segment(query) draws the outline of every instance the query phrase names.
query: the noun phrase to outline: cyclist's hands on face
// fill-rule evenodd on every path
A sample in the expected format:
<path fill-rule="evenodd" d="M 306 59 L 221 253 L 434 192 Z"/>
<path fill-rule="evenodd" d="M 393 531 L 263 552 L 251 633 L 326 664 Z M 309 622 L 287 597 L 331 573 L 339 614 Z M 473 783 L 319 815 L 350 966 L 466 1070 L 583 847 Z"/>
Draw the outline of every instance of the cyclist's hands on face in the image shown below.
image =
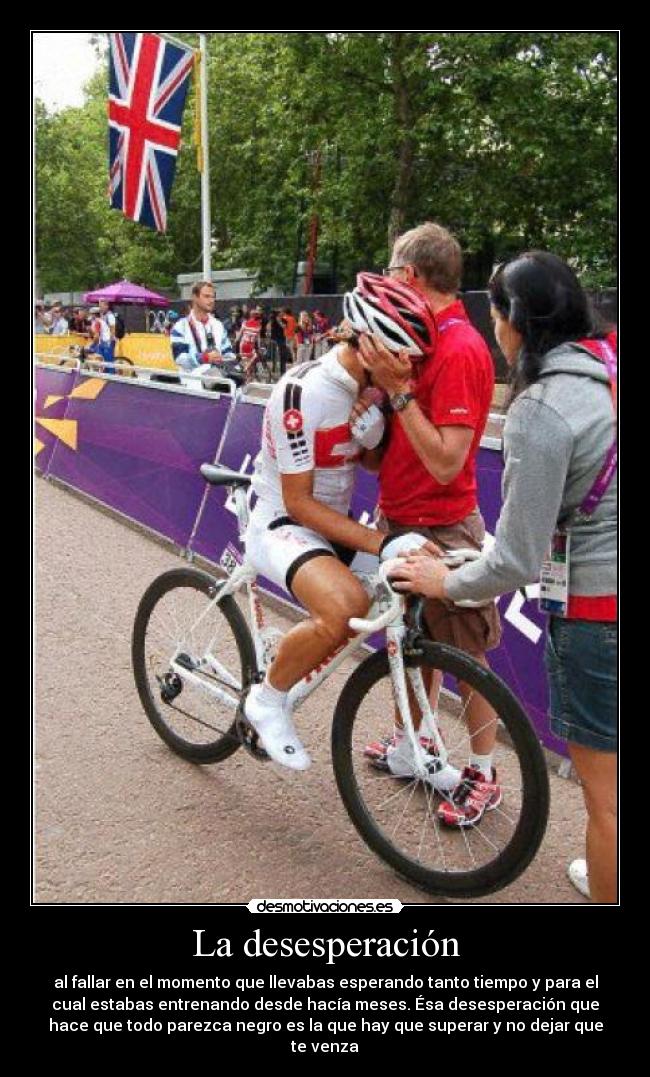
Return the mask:
<path fill-rule="evenodd" d="M 405 350 L 396 355 L 390 352 L 376 337 L 361 333 L 359 340 L 359 346 L 364 367 L 370 373 L 373 383 L 391 396 L 409 391 L 412 372 L 412 365 Z"/>
<path fill-rule="evenodd" d="M 450 570 L 440 559 L 440 552 L 433 556 L 426 552 L 426 546 L 419 550 L 403 557 L 403 563 L 395 567 L 390 575 L 396 590 L 403 592 L 411 592 L 420 594 L 433 599 L 446 599 L 444 588 L 444 581 Z M 435 545 L 428 542 L 428 546 Z"/>
<path fill-rule="evenodd" d="M 361 394 L 355 403 L 351 411 L 349 420 L 351 427 L 355 421 L 368 411 L 373 404 L 377 404 L 377 398 L 378 394 L 376 390 L 370 389 L 366 389 Z"/>

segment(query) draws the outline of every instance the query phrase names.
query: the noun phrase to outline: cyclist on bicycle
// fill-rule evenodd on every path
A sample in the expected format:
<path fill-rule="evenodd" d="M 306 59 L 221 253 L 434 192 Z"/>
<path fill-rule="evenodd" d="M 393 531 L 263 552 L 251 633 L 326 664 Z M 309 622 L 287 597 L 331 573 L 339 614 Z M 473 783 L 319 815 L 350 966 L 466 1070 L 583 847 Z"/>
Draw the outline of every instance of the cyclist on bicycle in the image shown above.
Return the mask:
<path fill-rule="evenodd" d="M 356 466 L 364 449 L 376 448 L 384 434 L 384 419 L 378 409 L 362 434 L 354 438 L 349 422 L 352 406 L 369 383 L 353 331 L 348 341 L 340 341 L 320 359 L 296 366 L 284 375 L 274 389 L 265 412 L 261 451 L 257 458 L 253 488 L 258 497 L 246 536 L 246 553 L 260 574 L 288 591 L 308 610 L 309 618 L 286 634 L 262 684 L 253 687 L 245 702 L 244 713 L 271 758 L 292 769 L 307 769 L 311 760 L 297 736 L 287 702 L 289 690 L 350 637 L 349 618 L 366 616 L 369 605 L 368 595 L 349 567 L 357 551 L 390 559 L 427 541 L 415 533 L 390 538 L 349 518 Z M 376 301 L 369 285 L 378 278 L 361 273 L 355 291 L 346 297 L 346 313 L 355 319 L 356 330 L 371 333 L 388 348 L 418 358 L 436 340 L 433 314 L 412 289 L 383 281 L 393 300 Z"/>

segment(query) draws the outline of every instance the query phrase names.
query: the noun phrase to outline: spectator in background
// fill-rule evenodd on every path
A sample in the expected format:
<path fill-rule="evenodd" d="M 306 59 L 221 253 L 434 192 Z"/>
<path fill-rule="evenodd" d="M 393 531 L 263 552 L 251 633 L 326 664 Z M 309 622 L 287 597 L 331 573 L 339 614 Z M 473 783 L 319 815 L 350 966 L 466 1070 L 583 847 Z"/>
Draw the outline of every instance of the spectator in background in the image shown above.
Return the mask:
<path fill-rule="evenodd" d="M 223 324 L 213 314 L 216 299 L 214 286 L 209 281 L 199 281 L 193 286 L 191 310 L 188 316 L 178 320 L 173 327 L 170 338 L 175 362 L 182 371 L 198 375 L 219 374 L 236 380 L 239 376 L 236 366 L 234 351 Z M 211 388 L 214 378 L 205 384 Z"/>
<path fill-rule="evenodd" d="M 223 323 L 230 340 L 234 343 L 237 333 L 241 326 L 240 308 L 234 307 L 230 309 L 228 316 L 224 318 Z"/>
<path fill-rule="evenodd" d="M 91 307 L 89 314 L 89 324 L 88 328 L 89 332 L 90 344 L 88 350 L 88 355 L 101 355 L 100 347 L 101 343 L 101 320 L 99 307 Z"/>
<path fill-rule="evenodd" d="M 296 359 L 297 363 L 308 361 L 314 359 L 314 329 L 312 319 L 308 312 L 302 311 L 299 316 L 295 337 L 296 345 Z"/>
<path fill-rule="evenodd" d="M 106 364 L 104 368 L 104 373 L 114 373 L 116 368 L 112 365 L 114 359 L 116 343 L 116 319 L 111 310 L 110 304 L 106 300 L 101 300 L 99 304 L 100 336 L 99 351 Z"/>
<path fill-rule="evenodd" d="M 51 327 L 49 331 L 52 336 L 66 336 L 69 332 L 69 325 L 68 321 L 65 317 L 61 305 L 57 304 L 52 308 Z"/>
<path fill-rule="evenodd" d="M 44 334 L 48 332 L 48 328 L 44 320 L 44 304 L 41 302 L 37 302 L 35 306 L 34 323 L 34 334 Z"/>
<path fill-rule="evenodd" d="M 81 307 L 74 310 L 70 323 L 70 331 L 76 334 L 87 336 L 89 332 L 88 318 L 86 309 Z"/>
<path fill-rule="evenodd" d="M 283 327 L 279 317 L 280 313 L 278 310 L 273 310 L 270 315 L 267 327 L 267 335 L 272 347 L 271 349 L 273 353 L 272 358 L 274 368 L 279 365 L 279 370 L 281 375 L 285 373 L 290 358 L 286 343 L 285 335 Z"/>
<path fill-rule="evenodd" d="M 232 329 L 235 336 L 237 335 L 243 323 L 244 319 L 243 309 L 240 307 L 234 307 L 232 313 Z"/>
<path fill-rule="evenodd" d="M 318 336 L 322 336 L 327 333 L 330 327 L 329 318 L 322 312 L 318 310 L 314 312 L 313 320 L 314 330 Z"/>
<path fill-rule="evenodd" d="M 284 330 L 286 344 L 293 358 L 295 358 L 295 336 L 297 325 L 297 321 L 290 307 L 285 307 L 280 315 L 280 320 Z"/>
<path fill-rule="evenodd" d="M 170 336 L 172 332 L 174 325 L 180 320 L 180 316 L 178 312 L 171 310 L 167 313 L 165 324 L 164 332 L 166 336 Z"/>
<path fill-rule="evenodd" d="M 238 339 L 238 353 L 245 371 L 247 382 L 251 378 L 259 353 L 262 330 L 262 311 L 260 307 L 253 307 L 249 317 L 243 322 Z"/>
<path fill-rule="evenodd" d="M 330 327 L 329 320 L 323 312 L 319 311 L 315 311 L 313 317 L 314 341 L 314 358 L 319 358 L 323 353 L 329 349 L 330 345 L 327 338 Z"/>

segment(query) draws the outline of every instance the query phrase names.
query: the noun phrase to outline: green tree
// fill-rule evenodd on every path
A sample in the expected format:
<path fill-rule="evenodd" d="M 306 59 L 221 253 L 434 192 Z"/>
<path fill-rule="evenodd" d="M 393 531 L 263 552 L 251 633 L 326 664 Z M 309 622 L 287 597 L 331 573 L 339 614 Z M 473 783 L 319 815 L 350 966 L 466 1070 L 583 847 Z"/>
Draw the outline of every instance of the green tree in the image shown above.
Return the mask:
<path fill-rule="evenodd" d="M 258 273 L 259 287 L 273 283 L 292 290 L 296 262 L 306 257 L 310 220 L 319 220 L 319 261 L 336 264 L 340 287 L 351 283 L 357 270 L 386 264 L 394 235 L 426 219 L 436 219 L 455 229 L 467 254 L 466 286 L 483 287 L 493 263 L 524 247 L 545 246 L 572 260 L 590 285 L 610 285 L 616 280 L 616 33 L 595 32 L 303 32 L 210 33 L 209 38 L 209 137 L 214 268 L 245 267 Z M 201 269 L 200 190 L 193 143 L 195 88 L 190 91 L 167 235 L 157 235 L 110 210 L 107 198 L 106 69 L 88 84 L 85 106 L 51 115 L 39 104 L 36 111 L 37 242 L 39 274 L 47 289 L 83 288 L 124 274 L 158 287 L 173 287 L 177 273 Z M 196 47 L 196 35 L 173 31 Z"/>

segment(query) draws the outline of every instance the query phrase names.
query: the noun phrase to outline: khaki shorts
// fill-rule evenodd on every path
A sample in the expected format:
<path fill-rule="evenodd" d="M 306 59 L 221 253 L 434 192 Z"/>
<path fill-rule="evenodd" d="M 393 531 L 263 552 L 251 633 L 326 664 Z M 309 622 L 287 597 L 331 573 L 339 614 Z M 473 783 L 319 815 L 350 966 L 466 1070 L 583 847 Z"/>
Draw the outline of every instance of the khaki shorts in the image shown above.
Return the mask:
<path fill-rule="evenodd" d="M 496 604 L 492 601 L 478 608 L 463 608 L 448 602 L 430 599 L 425 603 L 425 620 L 431 636 L 435 641 L 449 644 L 472 655 L 480 655 L 499 646 L 501 639 L 501 623 Z M 414 532 L 420 534 L 433 541 L 444 550 L 465 548 L 482 549 L 485 533 L 484 521 L 480 512 L 476 510 L 457 524 L 439 527 L 413 526 L 401 525 L 380 515 L 377 521 L 378 529 L 394 536 Z"/>

